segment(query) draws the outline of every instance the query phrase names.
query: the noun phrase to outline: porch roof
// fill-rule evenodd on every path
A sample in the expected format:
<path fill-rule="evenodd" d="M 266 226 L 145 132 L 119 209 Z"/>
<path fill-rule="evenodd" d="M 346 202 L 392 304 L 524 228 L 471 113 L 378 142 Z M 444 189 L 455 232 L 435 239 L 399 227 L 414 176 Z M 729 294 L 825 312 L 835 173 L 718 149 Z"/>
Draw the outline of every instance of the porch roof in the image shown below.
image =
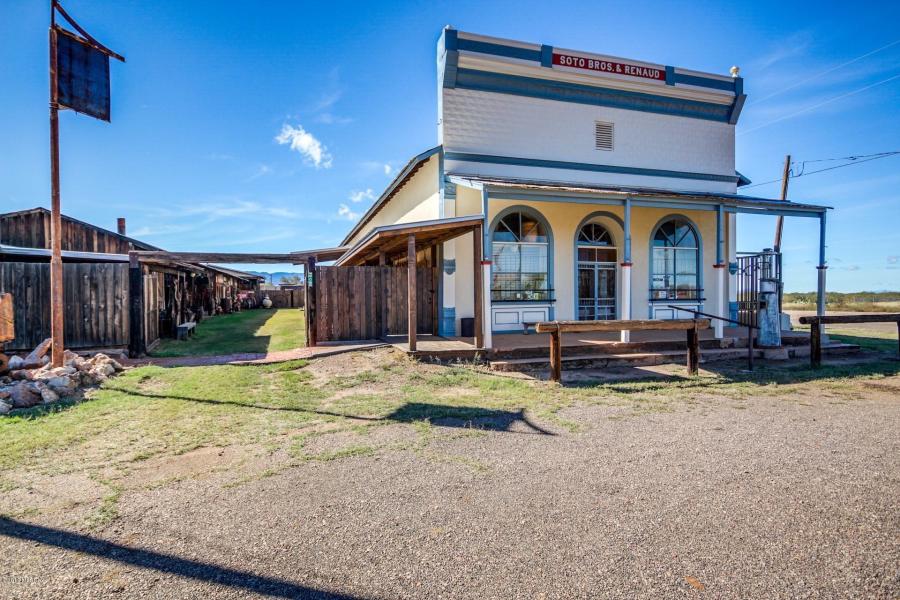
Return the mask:
<path fill-rule="evenodd" d="M 529 200 L 544 200 L 561 197 L 571 201 L 604 204 L 624 204 L 626 199 L 631 199 L 634 206 L 666 206 L 683 209 L 716 210 L 721 203 L 727 212 L 817 217 L 833 207 L 735 194 L 723 193 L 678 191 L 630 186 L 596 185 L 535 180 L 515 178 L 475 176 L 450 173 L 449 177 L 452 183 L 489 191 L 489 197 Z"/>
<path fill-rule="evenodd" d="M 381 252 L 390 257 L 395 254 L 406 255 L 408 235 L 415 235 L 418 246 L 425 247 L 436 245 L 472 231 L 484 224 L 483 216 L 479 215 L 430 220 L 382 226 L 375 228 L 337 260 L 335 264 L 339 266 L 358 266 L 376 258 Z"/>

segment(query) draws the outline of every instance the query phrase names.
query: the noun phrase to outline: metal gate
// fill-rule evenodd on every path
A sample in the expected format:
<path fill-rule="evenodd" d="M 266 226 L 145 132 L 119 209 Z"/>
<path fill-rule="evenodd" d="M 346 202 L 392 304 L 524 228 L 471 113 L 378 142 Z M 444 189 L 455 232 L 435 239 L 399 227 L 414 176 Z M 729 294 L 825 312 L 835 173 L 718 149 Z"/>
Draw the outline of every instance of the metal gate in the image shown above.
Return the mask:
<path fill-rule="evenodd" d="M 737 296 L 737 320 L 743 325 L 758 327 L 760 280 L 765 279 L 773 279 L 777 281 L 778 299 L 778 311 L 782 312 L 782 299 L 783 291 L 781 254 L 768 249 L 758 253 L 738 253 L 736 278 Z"/>

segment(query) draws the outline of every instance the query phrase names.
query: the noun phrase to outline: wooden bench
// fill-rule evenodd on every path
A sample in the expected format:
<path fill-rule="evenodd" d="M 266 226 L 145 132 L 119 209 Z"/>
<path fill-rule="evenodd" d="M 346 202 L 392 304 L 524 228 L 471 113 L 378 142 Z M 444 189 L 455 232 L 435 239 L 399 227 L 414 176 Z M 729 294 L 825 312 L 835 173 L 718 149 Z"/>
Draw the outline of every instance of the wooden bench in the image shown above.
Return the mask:
<path fill-rule="evenodd" d="M 550 350 L 551 380 L 561 382 L 562 361 L 561 345 L 561 333 L 604 331 L 682 330 L 687 332 L 687 365 L 690 375 L 698 374 L 700 357 L 699 330 L 710 326 L 710 319 L 676 319 L 674 320 L 616 320 L 594 321 L 549 321 L 536 323 L 534 328 L 537 333 L 551 333 Z"/>
<path fill-rule="evenodd" d="M 810 361 L 813 368 L 821 367 L 822 349 L 822 325 L 833 324 L 846 324 L 892 322 L 897 323 L 898 331 L 898 356 L 900 356 L 900 313 L 872 313 L 866 314 L 840 316 L 836 315 L 816 316 L 808 316 L 800 317 L 799 323 L 811 325 L 810 340 Z"/>
<path fill-rule="evenodd" d="M 185 340 L 189 338 L 193 333 L 196 326 L 195 322 L 192 321 L 183 323 L 177 326 L 177 340 Z"/>

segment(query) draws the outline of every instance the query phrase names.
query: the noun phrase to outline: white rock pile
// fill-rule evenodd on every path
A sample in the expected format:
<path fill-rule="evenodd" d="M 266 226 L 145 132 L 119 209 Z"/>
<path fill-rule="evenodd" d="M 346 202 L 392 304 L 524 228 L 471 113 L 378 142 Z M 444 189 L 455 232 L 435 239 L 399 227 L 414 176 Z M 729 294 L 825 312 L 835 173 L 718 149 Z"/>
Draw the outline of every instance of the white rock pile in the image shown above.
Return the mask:
<path fill-rule="evenodd" d="M 5 414 L 13 409 L 33 407 L 42 404 L 50 404 L 63 399 L 81 398 L 84 388 L 96 386 L 124 369 L 120 363 L 105 354 L 99 353 L 89 358 L 85 358 L 67 350 L 64 356 L 64 366 L 55 368 L 50 367 L 49 360 L 42 360 L 42 365 L 36 368 L 24 368 L 26 359 L 11 357 L 9 364 L 9 374 L 0 378 L 0 415 Z"/>

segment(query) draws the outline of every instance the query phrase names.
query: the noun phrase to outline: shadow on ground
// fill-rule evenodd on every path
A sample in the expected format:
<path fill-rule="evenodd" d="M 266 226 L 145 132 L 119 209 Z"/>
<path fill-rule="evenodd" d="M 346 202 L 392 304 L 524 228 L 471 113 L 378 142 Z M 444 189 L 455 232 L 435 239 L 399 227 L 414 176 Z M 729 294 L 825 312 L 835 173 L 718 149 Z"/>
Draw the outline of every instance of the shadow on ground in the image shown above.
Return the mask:
<path fill-rule="evenodd" d="M 356 597 L 298 585 L 289 581 L 265 576 L 148 550 L 135 548 L 64 530 L 30 524 L 0 516 L 0 535 L 93 556 L 145 569 L 149 569 L 250 592 L 283 598 L 298 598 L 322 600 L 350 600 Z"/>

